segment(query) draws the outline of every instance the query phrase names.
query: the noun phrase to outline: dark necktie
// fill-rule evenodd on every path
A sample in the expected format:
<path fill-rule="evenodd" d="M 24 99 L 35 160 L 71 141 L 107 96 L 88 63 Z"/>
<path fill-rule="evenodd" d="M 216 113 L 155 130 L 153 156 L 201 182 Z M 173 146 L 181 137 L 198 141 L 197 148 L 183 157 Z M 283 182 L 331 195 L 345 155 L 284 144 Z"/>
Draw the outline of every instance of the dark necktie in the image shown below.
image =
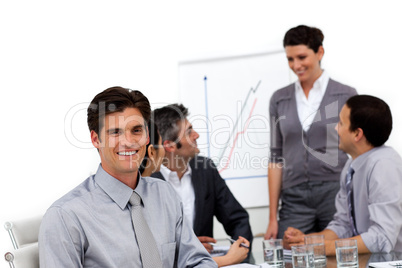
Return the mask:
<path fill-rule="evenodd" d="M 354 172 L 354 169 L 351 167 L 350 166 L 346 175 L 346 183 L 347 197 L 349 213 L 349 220 L 352 228 L 353 234 L 354 236 L 358 235 L 355 225 L 354 205 L 353 194 L 353 187 L 352 180 Z"/>
<path fill-rule="evenodd" d="M 132 206 L 131 211 L 132 220 L 136 237 L 140 251 L 143 268 L 162 268 L 162 263 L 156 242 L 142 213 L 141 206 L 141 197 L 137 193 L 133 191 L 129 201 Z"/>

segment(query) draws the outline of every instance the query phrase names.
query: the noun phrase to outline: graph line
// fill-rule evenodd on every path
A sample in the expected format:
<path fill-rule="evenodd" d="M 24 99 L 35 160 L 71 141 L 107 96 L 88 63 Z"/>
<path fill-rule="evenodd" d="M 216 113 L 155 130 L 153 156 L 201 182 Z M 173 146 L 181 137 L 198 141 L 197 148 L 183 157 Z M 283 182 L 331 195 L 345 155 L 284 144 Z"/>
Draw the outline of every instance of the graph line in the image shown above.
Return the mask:
<path fill-rule="evenodd" d="M 211 157 L 210 150 L 209 129 L 209 120 L 208 103 L 207 85 L 207 76 L 205 76 L 204 79 L 204 85 L 205 103 L 206 121 L 207 139 L 207 143 L 208 147 L 207 148 L 208 152 L 208 156 L 209 158 Z"/>
<path fill-rule="evenodd" d="M 243 130 L 237 133 L 236 134 L 235 138 L 232 145 L 231 150 L 228 157 L 228 161 L 227 161 L 225 166 L 220 170 L 219 169 L 219 173 L 220 173 L 227 169 L 229 165 L 234 149 L 239 135 L 243 134 L 247 131 L 251 117 L 253 113 L 257 100 L 258 99 L 255 99 L 253 104 L 249 115 L 246 122 L 245 126 Z"/>
<path fill-rule="evenodd" d="M 257 84 L 255 88 L 251 88 L 248 93 L 246 99 L 245 99 L 241 109 L 239 117 L 237 118 L 231 133 L 225 145 L 224 145 L 222 150 L 221 153 L 218 158 L 218 162 L 220 162 L 229 144 L 231 137 L 233 137 L 234 134 L 237 128 L 237 126 L 246 106 L 248 102 L 248 100 L 251 94 L 256 92 L 261 82 L 261 79 Z"/>

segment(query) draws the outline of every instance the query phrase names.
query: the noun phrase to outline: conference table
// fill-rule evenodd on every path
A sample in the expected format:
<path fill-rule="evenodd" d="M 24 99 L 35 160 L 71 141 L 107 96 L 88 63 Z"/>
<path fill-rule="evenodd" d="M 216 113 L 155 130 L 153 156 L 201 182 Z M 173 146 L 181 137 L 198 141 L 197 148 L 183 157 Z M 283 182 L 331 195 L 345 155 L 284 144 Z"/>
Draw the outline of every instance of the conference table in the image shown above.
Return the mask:
<path fill-rule="evenodd" d="M 379 253 L 363 254 L 359 254 L 359 268 L 369 267 L 369 263 L 377 262 L 381 262 L 396 261 L 401 260 L 402 264 L 402 252 L 392 252 L 390 253 Z M 254 264 L 260 264 L 264 262 L 262 244 L 263 238 L 255 237 L 253 242 L 252 255 Z M 327 256 L 327 265 L 324 267 L 331 268 L 337 268 L 336 256 Z M 292 262 L 290 258 L 285 258 L 285 268 L 293 268 Z"/>

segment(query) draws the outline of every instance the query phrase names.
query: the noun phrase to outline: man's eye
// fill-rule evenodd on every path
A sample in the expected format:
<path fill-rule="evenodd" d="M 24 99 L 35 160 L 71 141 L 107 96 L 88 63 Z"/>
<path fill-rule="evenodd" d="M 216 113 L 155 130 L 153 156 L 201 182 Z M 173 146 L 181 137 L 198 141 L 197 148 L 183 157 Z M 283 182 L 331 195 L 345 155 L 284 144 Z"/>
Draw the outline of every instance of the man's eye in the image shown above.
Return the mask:
<path fill-rule="evenodd" d="M 118 129 L 113 129 L 115 130 L 110 130 L 109 133 L 109 135 L 118 135 L 122 132 Z"/>
<path fill-rule="evenodd" d="M 134 129 L 132 132 L 135 134 L 140 134 L 144 131 L 143 130 L 142 128 L 137 128 L 139 129 Z"/>

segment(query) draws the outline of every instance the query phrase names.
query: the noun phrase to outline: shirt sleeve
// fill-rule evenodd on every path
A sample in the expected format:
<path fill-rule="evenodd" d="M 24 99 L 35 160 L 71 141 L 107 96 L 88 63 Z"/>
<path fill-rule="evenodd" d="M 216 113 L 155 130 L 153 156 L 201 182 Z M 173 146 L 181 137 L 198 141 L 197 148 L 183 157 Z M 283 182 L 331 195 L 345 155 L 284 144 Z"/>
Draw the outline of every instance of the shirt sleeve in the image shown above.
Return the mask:
<path fill-rule="evenodd" d="M 341 180 L 340 185 L 340 189 L 335 199 L 336 212 L 334 216 L 334 219 L 330 222 L 326 228 L 331 230 L 335 232 L 339 238 L 345 238 L 352 237 L 353 234 L 348 217 L 347 190 L 346 192 L 345 180 Z M 341 178 L 345 177 L 344 176 L 344 172 L 342 172 Z"/>
<path fill-rule="evenodd" d="M 369 208 L 370 226 L 367 232 L 361 234 L 362 239 L 367 247 L 372 252 L 389 252 L 393 250 L 397 242 L 397 238 L 402 228 L 402 199 L 401 195 L 402 189 L 402 169 L 398 163 L 389 158 L 387 159 L 382 159 L 373 165 L 370 176 L 368 176 L 367 182 L 369 197 Z"/>
<path fill-rule="evenodd" d="M 174 267 L 218 267 L 217 265 L 205 248 L 200 242 L 194 233 L 192 228 L 188 220 L 184 218 L 182 203 L 180 203 L 181 211 L 181 215 L 182 215 L 177 223 L 176 232 L 177 250 L 178 254 L 177 263 Z"/>
<path fill-rule="evenodd" d="M 44 217 L 41 224 L 39 236 L 39 251 L 40 267 L 47 267 L 51 268 L 56 267 L 64 267 L 68 268 L 79 267 L 83 267 L 81 263 L 81 257 L 83 254 L 81 251 L 81 246 L 78 241 L 82 240 L 78 226 L 60 207 L 50 207 Z"/>

